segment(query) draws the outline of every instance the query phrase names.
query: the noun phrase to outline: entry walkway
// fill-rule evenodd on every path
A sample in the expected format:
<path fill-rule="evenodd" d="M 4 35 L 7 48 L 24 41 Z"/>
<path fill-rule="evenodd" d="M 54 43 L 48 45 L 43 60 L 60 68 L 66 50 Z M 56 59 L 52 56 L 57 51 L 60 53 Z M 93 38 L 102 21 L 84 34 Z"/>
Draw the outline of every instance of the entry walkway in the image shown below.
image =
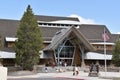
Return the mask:
<path fill-rule="evenodd" d="M 99 77 L 89 77 L 87 72 L 80 71 L 78 76 L 73 76 L 72 74 L 74 73 L 70 71 L 70 72 L 55 73 L 38 73 L 34 75 L 19 76 L 15 75 L 17 76 L 9 76 L 8 74 L 8 80 L 17 80 L 18 78 L 18 80 L 22 79 L 31 78 L 36 78 L 40 79 L 47 78 L 56 78 L 56 79 L 57 80 L 57 78 L 70 78 L 71 80 L 71 78 L 81 80 L 113 80 L 113 78 L 116 78 L 114 77 L 119 78 L 120 78 L 120 73 L 118 72 L 105 72 L 107 73 L 103 72 L 100 72 L 100 73 Z"/>

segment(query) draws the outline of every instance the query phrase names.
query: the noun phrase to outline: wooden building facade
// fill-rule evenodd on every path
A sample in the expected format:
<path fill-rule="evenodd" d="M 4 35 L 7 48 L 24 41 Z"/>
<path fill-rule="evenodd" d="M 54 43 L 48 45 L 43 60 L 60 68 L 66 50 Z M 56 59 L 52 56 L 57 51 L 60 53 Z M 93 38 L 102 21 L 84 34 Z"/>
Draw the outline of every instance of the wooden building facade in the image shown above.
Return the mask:
<path fill-rule="evenodd" d="M 102 39 L 102 34 L 105 28 L 107 33 L 110 38 L 106 43 L 106 47 L 107 59 L 109 65 L 112 58 L 112 51 L 114 47 L 116 41 L 119 40 L 119 34 L 112 34 L 105 25 L 81 24 L 78 18 L 65 17 L 55 16 L 47 16 L 35 15 L 35 16 L 38 21 L 38 26 L 39 26 L 42 33 L 43 40 L 43 46 L 44 46 L 43 50 L 40 51 L 41 55 L 40 56 L 40 63 L 38 64 L 46 64 L 50 61 L 54 62 L 55 65 L 61 65 L 61 61 L 63 63 L 68 63 L 66 64 L 70 66 L 77 65 L 82 66 L 82 65 L 91 63 L 92 62 L 98 61 L 102 64 L 104 64 L 104 42 Z M 3 65 L 6 66 L 14 66 L 15 64 L 15 53 L 13 47 L 14 43 L 17 38 L 15 36 L 17 30 L 19 26 L 19 20 L 0 19 L 0 32 L 2 36 L 2 41 L 3 45 L 0 55 L 3 60 Z"/>

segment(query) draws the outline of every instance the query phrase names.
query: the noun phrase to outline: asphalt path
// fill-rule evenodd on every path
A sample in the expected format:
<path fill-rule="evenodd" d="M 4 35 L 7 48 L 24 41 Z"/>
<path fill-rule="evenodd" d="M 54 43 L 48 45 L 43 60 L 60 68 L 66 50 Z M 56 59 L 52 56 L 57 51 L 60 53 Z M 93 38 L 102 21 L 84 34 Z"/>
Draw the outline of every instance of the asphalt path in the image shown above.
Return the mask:
<path fill-rule="evenodd" d="M 55 77 L 57 78 L 24 78 L 20 79 L 22 78 L 18 79 L 20 78 L 16 79 L 6 79 L 9 80 L 83 80 L 85 79 L 81 79 L 69 78 L 63 78 L 57 77 L 59 78 Z"/>

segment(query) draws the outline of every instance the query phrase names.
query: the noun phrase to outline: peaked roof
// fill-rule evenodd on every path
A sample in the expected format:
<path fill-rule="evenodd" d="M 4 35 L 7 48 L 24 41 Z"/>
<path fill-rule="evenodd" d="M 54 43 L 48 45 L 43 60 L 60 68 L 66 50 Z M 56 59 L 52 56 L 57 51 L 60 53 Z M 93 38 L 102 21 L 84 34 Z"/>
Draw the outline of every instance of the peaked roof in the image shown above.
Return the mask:
<path fill-rule="evenodd" d="M 74 27 L 70 27 L 70 28 L 63 29 L 57 32 L 56 34 L 52 39 L 51 45 L 50 43 L 45 49 L 44 47 L 44 51 L 47 50 L 53 50 L 67 37 L 68 37 L 71 32 L 72 32 L 76 35 L 79 40 L 77 41 L 81 41 L 86 48 L 90 51 L 93 51 L 95 49 L 93 47 L 85 37 L 81 32 Z"/>

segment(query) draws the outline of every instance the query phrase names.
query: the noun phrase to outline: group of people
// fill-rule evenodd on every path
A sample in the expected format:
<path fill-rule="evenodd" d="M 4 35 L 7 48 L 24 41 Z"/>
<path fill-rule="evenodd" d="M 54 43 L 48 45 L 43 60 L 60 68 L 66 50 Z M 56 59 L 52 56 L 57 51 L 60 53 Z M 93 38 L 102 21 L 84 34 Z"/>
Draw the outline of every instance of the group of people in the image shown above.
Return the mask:
<path fill-rule="evenodd" d="M 99 73 L 99 64 L 95 63 L 97 64 L 92 63 L 90 66 L 89 71 L 90 69 L 90 73 L 93 71 L 97 71 L 95 72 Z M 77 75 L 76 76 L 79 74 L 79 70 L 77 66 L 73 67 L 73 75 Z M 45 69 L 45 72 L 48 72 L 47 66 Z M 67 65 L 67 63 L 64 63 L 65 68 Z"/>
<path fill-rule="evenodd" d="M 92 63 L 90 66 L 90 73 L 93 71 L 99 73 L 99 64 L 98 63 L 94 64 Z M 77 75 L 76 76 L 79 74 L 79 70 L 77 66 L 76 65 L 73 69 L 73 75 Z"/>
<path fill-rule="evenodd" d="M 59 64 L 59 66 L 65 66 L 66 67 L 67 66 L 67 62 L 63 61 L 60 61 Z"/>

